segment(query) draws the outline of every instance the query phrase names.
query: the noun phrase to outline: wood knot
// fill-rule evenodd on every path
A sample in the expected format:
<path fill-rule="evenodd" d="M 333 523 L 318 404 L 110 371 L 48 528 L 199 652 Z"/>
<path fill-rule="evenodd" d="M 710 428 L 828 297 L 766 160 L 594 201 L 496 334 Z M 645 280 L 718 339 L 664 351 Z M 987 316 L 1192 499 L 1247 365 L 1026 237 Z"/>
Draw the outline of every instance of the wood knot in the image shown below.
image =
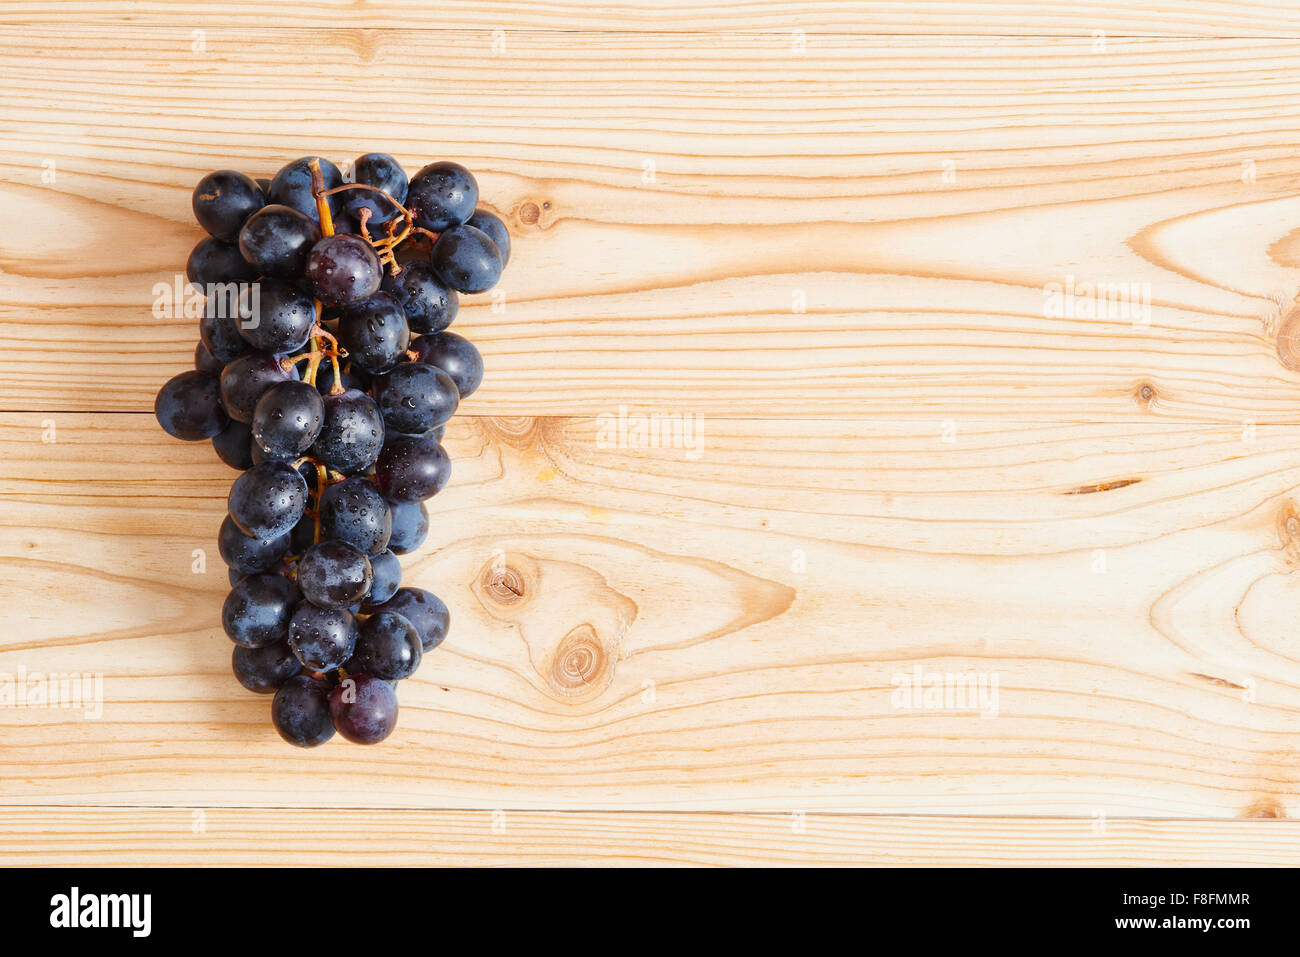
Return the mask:
<path fill-rule="evenodd" d="M 517 215 L 519 222 L 524 225 L 530 226 L 535 225 L 539 222 L 540 216 L 540 210 L 538 204 L 531 202 L 526 202 L 519 207 Z"/>
<path fill-rule="evenodd" d="M 1276 349 L 1279 360 L 1284 367 L 1293 371 L 1300 371 L 1300 302 L 1290 307 L 1278 324 Z"/>
<path fill-rule="evenodd" d="M 482 423 L 489 437 L 516 448 L 527 448 L 535 444 L 537 435 L 542 424 L 540 418 L 529 416 L 495 416 L 482 419 Z"/>
<path fill-rule="evenodd" d="M 1137 402 L 1145 408 L 1150 408 L 1154 403 L 1158 397 L 1157 391 L 1153 385 L 1146 382 L 1139 384 L 1134 393 Z"/>
<path fill-rule="evenodd" d="M 500 563 L 494 563 L 485 568 L 480 578 L 480 582 L 483 593 L 491 600 L 499 605 L 506 606 L 517 605 L 526 599 L 528 592 L 524 576 L 513 567 Z"/>
<path fill-rule="evenodd" d="M 1263 819 L 1278 819 L 1287 818 L 1284 808 L 1275 801 L 1270 799 L 1262 799 L 1249 806 L 1243 811 L 1242 816 L 1246 818 Z"/>
<path fill-rule="evenodd" d="M 1300 560 L 1300 516 L 1296 512 L 1293 505 L 1289 503 L 1282 508 L 1277 521 L 1278 533 L 1283 550 L 1292 561 Z"/>
<path fill-rule="evenodd" d="M 562 639 L 552 658 L 549 673 L 550 683 L 555 690 L 566 697 L 585 696 L 602 692 L 612 678 L 612 658 L 590 625 L 584 624 L 577 627 Z"/>

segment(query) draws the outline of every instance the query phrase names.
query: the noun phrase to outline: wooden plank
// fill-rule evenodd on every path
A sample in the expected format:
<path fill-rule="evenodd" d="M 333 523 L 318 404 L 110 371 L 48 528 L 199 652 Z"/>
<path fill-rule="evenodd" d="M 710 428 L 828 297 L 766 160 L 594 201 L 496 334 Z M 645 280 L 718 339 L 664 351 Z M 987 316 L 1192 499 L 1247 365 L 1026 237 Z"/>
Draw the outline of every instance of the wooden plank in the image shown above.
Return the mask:
<path fill-rule="evenodd" d="M 453 634 L 403 689 L 400 730 L 378 750 L 336 744 L 308 753 L 289 750 L 270 731 L 266 703 L 235 685 L 216 615 L 227 585 L 213 543 L 231 473 L 206 448 L 170 441 L 146 415 L 0 415 L 0 605 L 13 616 L 0 636 L 0 672 L 101 674 L 103 710 L 0 707 L 0 803 L 389 806 L 548 809 L 851 811 L 857 813 L 1196 817 L 1293 816 L 1300 808 L 1300 659 L 1292 639 L 1300 533 L 1294 497 L 1300 447 L 1296 426 L 1020 425 L 970 419 L 918 430 L 915 420 L 700 420 L 697 442 L 643 448 L 607 420 L 455 418 L 448 436 L 454 479 L 433 504 L 432 537 L 407 566 L 407 581 L 439 592 L 452 608 Z M 903 699 L 901 688 L 972 673 L 992 698 Z M 194 572 L 194 549 L 207 550 L 207 568 Z"/>
<path fill-rule="evenodd" d="M 83 808 L 0 808 L 0 864 L 7 866 L 620 866 L 893 865 L 920 866 L 1295 866 L 1300 859 L 1300 827 L 1290 821 L 1075 820 L 1065 819 L 901 817 L 826 814 L 786 815 L 693 813 L 365 810 L 285 809 Z M 344 849 L 318 839 L 321 832 L 351 836 Z"/>
<path fill-rule="evenodd" d="M 2 29 L 0 63 L 11 80 L 0 93 L 0 196 L 22 227 L 0 240 L 0 408 L 12 410 L 145 410 L 160 383 L 188 364 L 195 336 L 193 319 L 152 317 L 156 283 L 172 279 L 199 233 L 190 221 L 189 189 L 204 170 L 233 164 L 261 174 L 311 149 L 339 158 L 386 147 L 413 168 L 434 155 L 459 158 L 479 172 L 485 198 L 510 221 L 517 237 L 501 305 L 469 302 L 458 327 L 483 347 L 490 375 L 464 411 L 488 415 L 601 415 L 625 403 L 696 414 L 947 418 L 964 414 L 1042 422 L 1132 421 L 1296 422 L 1300 359 L 1277 356 L 1297 326 L 1281 319 L 1300 286 L 1294 184 L 1300 162 L 1291 103 L 1300 92 L 1300 45 L 1294 40 L 1085 40 L 816 37 L 802 54 L 774 35 L 512 33 L 495 56 L 490 32 L 304 31 L 267 36 L 213 26 L 196 53 L 188 30 L 142 27 L 124 44 L 111 27 Z M 384 111 L 337 77 L 387 76 Z M 1082 295 L 1056 315 L 1056 288 L 1107 285 L 1123 302 Z M 300 70 L 301 60 L 331 64 L 331 70 Z"/>
<path fill-rule="evenodd" d="M 1300 36 L 1300 14 L 1286 4 L 1208 0 L 1077 3 L 1064 0 L 974 0 L 917 3 L 900 0 L 851 0 L 844 2 L 774 0 L 740 3 L 659 0 L 652 4 L 629 2 L 511 2 L 507 0 L 448 0 L 433 6 L 422 0 L 319 0 L 294 5 L 292 16 L 296 25 L 325 31 L 399 24 L 403 30 L 605 30 L 675 32 L 758 30 L 884 34 L 1009 35 L 1092 34 L 1098 30 L 1110 35 Z M 169 0 L 81 0 L 60 3 L 8 2 L 0 12 L 0 24 L 167 26 L 187 32 L 197 26 L 242 27 L 263 33 L 281 23 L 262 1 L 235 0 L 217 5 Z"/>

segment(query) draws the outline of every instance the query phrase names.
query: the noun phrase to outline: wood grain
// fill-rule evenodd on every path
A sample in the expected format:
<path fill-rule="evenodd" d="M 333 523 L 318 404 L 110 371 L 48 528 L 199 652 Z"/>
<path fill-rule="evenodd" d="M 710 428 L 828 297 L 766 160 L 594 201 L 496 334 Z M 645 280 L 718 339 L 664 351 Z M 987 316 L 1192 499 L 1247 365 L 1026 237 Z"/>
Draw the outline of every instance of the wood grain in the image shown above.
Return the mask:
<path fill-rule="evenodd" d="M 276 805 L 291 801 L 333 807 L 727 810 L 1208 817 L 1293 816 L 1300 808 L 1300 655 L 1292 638 L 1300 532 L 1294 499 L 1300 444 L 1296 427 L 1144 426 L 957 424 L 953 439 L 903 423 L 703 419 L 699 450 L 608 447 L 595 420 L 456 418 L 448 437 L 454 480 L 434 501 L 431 540 L 406 562 L 408 582 L 437 591 L 452 608 L 453 636 L 403 689 L 401 731 L 382 748 L 287 752 L 268 726 L 267 703 L 234 683 L 216 613 L 227 586 L 213 543 L 231 474 L 204 445 L 181 445 L 161 434 L 148 415 L 0 416 L 2 607 L 31 609 L 28 618 L 0 636 L 0 671 L 102 673 L 102 717 L 64 709 L 0 708 L 3 803 Z M 899 700 L 899 681 L 971 672 L 999 685 L 995 714 L 970 701 Z M 193 572 L 194 548 L 208 551 L 206 571 Z"/>
<path fill-rule="evenodd" d="M 703 2 L 696 0 L 657 0 L 653 4 L 583 0 L 564 2 L 511 2 L 507 0 L 445 0 L 434 6 L 420 0 L 320 0 L 293 4 L 293 23 L 324 31 L 398 24 L 404 30 L 609 30 L 664 33 L 770 30 L 898 35 L 1091 35 L 1098 30 L 1109 35 L 1300 36 L 1300 13 L 1284 4 L 1252 2 L 1224 3 L 1218 0 L 1087 2 L 1060 0 L 970 0 L 919 3 L 894 0 Z M 126 29 L 142 26 L 167 26 L 185 30 L 213 26 L 265 29 L 276 17 L 264 1 L 236 0 L 218 5 L 170 0 L 66 0 L 57 4 L 10 1 L 0 11 L 0 24 L 110 24 Z"/>
<path fill-rule="evenodd" d="M 1286 821 L 1185 821 L 900 817 L 815 814 L 783 815 L 697 813 L 357 810 L 312 809 L 307 823 L 303 809 L 18 807 L 0 809 L 0 864 L 7 866 L 558 866 L 712 866 L 895 865 L 918 866 L 1291 866 L 1300 854 L 1300 825 Z M 321 832 L 351 835 L 343 851 L 319 841 Z"/>
<path fill-rule="evenodd" d="M 245 30 L 210 28 L 197 54 L 186 31 L 142 27 L 120 46 L 111 27 L 11 27 L 0 32 L 0 63 L 14 80 L 1 91 L 0 197 L 27 228 L 0 242 L 0 409 L 147 410 L 159 384 L 190 361 L 195 321 L 151 316 L 155 282 L 172 280 L 198 234 L 190 221 L 188 191 L 204 170 L 233 164 L 261 174 L 312 148 L 341 159 L 382 143 L 413 169 L 432 156 L 453 156 L 479 171 L 484 197 L 517 231 L 500 308 L 482 298 L 466 305 L 459 327 L 483 348 L 490 374 L 466 414 L 597 415 L 625 403 L 711 415 L 943 417 L 969 413 L 1039 422 L 1296 422 L 1296 320 L 1283 321 L 1300 284 L 1296 186 L 1300 165 L 1292 103 L 1300 91 L 1300 40 L 1113 40 L 1099 51 L 1083 40 L 820 37 L 802 55 L 768 35 L 513 33 L 497 56 L 489 34 L 342 30 L 251 36 Z M 1143 315 L 1090 314 L 1098 300 L 1084 296 L 1056 315 L 1052 290 L 1088 283 L 1129 290 Z M 381 71 L 393 86 L 383 112 L 357 93 L 356 75 Z M 301 71 L 299 58 L 335 65 L 331 71 Z M 55 183 L 41 184 L 44 163 L 55 163 Z"/>

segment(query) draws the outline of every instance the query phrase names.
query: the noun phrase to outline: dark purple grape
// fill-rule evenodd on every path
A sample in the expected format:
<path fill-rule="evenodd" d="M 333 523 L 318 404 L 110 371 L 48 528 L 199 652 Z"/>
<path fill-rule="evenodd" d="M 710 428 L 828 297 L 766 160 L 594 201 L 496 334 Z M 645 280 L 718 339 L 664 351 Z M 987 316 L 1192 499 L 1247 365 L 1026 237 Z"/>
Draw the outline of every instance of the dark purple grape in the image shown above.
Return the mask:
<path fill-rule="evenodd" d="M 297 564 L 297 582 L 304 596 L 312 603 L 324 608 L 344 608 L 361 601 L 370 590 L 373 574 L 369 560 L 363 552 L 348 543 L 336 540 L 324 540 L 308 548 Z"/>
<path fill-rule="evenodd" d="M 393 297 L 386 293 L 380 292 L 360 301 L 344 307 L 339 324 L 338 339 L 346 350 L 354 366 L 371 373 L 385 373 L 400 362 L 409 346 L 410 332 L 402 308 Z"/>
<path fill-rule="evenodd" d="M 228 568 L 228 579 L 229 583 L 232 587 L 240 581 L 245 575 L 234 568 Z"/>
<path fill-rule="evenodd" d="M 193 369 L 177 375 L 163 385 L 156 397 L 154 408 L 158 422 L 167 433 L 182 440 L 195 441 L 212 438 L 220 433 L 230 421 L 221 401 L 219 381 L 216 376 Z"/>
<path fill-rule="evenodd" d="M 335 307 L 367 298 L 379 290 L 383 272 L 381 262 L 373 247 L 361 237 L 347 234 L 338 234 L 320 239 L 312 248 L 306 266 L 306 278 L 314 296 L 327 305 Z"/>
<path fill-rule="evenodd" d="M 270 455 L 298 457 L 307 451 L 320 433 L 324 418 L 324 403 L 320 392 L 310 383 L 295 380 L 279 383 L 268 389 L 257 402 L 252 421 L 252 435 L 257 444 Z"/>
<path fill-rule="evenodd" d="M 478 198 L 477 181 L 469 170 L 456 163 L 442 161 L 426 165 L 411 180 L 408 188 L 406 206 L 413 215 L 417 225 L 437 233 L 465 223 L 474 213 Z"/>
<path fill-rule="evenodd" d="M 421 260 L 414 260 L 402 264 L 398 275 L 385 274 L 380 288 L 394 297 L 402 308 L 412 333 L 427 334 L 440 332 L 448 327 L 458 314 L 459 295 L 440 281 L 429 263 Z"/>
<path fill-rule="evenodd" d="M 307 493 L 307 483 L 297 469 L 284 462 L 265 462 L 254 466 L 240 475 L 233 484 L 228 501 L 230 515 L 239 529 L 247 535 L 265 540 L 287 535 L 305 512 Z"/>
<path fill-rule="evenodd" d="M 194 247 L 187 261 L 186 274 L 188 281 L 204 295 L 216 294 L 214 287 L 224 284 L 250 282 L 258 279 L 259 271 L 246 260 L 237 245 L 206 237 Z"/>
<path fill-rule="evenodd" d="M 293 283 L 283 280 L 270 279 L 247 287 L 240 297 L 238 331 L 251 346 L 263 352 L 285 354 L 297 352 L 306 344 L 316 320 L 315 308 L 311 298 Z"/>
<path fill-rule="evenodd" d="M 196 343 L 194 364 L 196 371 L 219 376 L 225 367 L 225 363 L 218 361 L 201 341 Z"/>
<path fill-rule="evenodd" d="M 275 567 L 288 552 L 291 542 L 288 533 L 264 539 L 245 534 L 228 514 L 224 519 L 219 531 L 218 544 L 220 555 L 227 566 L 243 575 L 265 572 Z"/>
<path fill-rule="evenodd" d="M 378 188 L 401 204 L 406 199 L 408 179 L 403 167 L 390 155 L 385 153 L 367 153 L 356 160 L 353 169 L 355 183 Z M 384 236 L 384 230 L 376 228 L 400 215 L 397 207 L 382 196 L 370 190 L 349 190 L 341 193 L 344 208 L 353 219 L 359 221 L 363 209 L 371 210 L 366 227 L 373 237 Z"/>
<path fill-rule="evenodd" d="M 265 207 L 250 217 L 239 233 L 239 249 L 243 257 L 263 276 L 289 279 L 301 275 L 306 266 L 310 251 L 320 238 L 320 227 L 314 219 L 286 205 L 274 204 Z"/>
<path fill-rule="evenodd" d="M 450 461 L 445 451 L 438 442 L 422 437 L 399 437 L 386 443 L 375 464 L 375 483 L 385 498 L 399 502 L 418 502 L 430 498 L 444 487 L 450 475 Z"/>
<path fill-rule="evenodd" d="M 459 392 L 455 381 L 442 370 L 426 363 L 403 363 L 377 381 L 377 401 L 385 422 L 386 433 L 422 434 L 445 423 L 456 411 L 459 400 Z"/>
<path fill-rule="evenodd" d="M 298 589 L 288 578 L 277 574 L 252 574 L 241 579 L 226 598 L 222 613 L 223 628 L 232 641 L 249 648 L 262 647 L 285 639 L 291 615 L 299 600 Z"/>
<path fill-rule="evenodd" d="M 271 184 L 271 179 L 263 177 L 258 177 L 255 180 L 263 194 L 264 198 L 269 202 L 269 196 Z"/>
<path fill-rule="evenodd" d="M 301 601 L 294 611 L 288 627 L 289 644 L 304 667 L 315 672 L 326 672 L 339 667 L 352 655 L 357 635 L 357 626 L 354 616 L 347 610 L 322 608 L 308 601 Z"/>
<path fill-rule="evenodd" d="M 492 288 L 499 280 L 503 267 L 502 257 L 496 246 L 485 233 L 469 225 L 461 225 L 442 233 L 433 248 L 430 261 L 435 273 L 445 284 L 461 293 L 480 293 Z"/>
<path fill-rule="evenodd" d="M 384 429 L 382 416 L 376 403 L 372 398 L 356 390 L 349 389 L 341 393 L 324 396 L 325 415 L 323 427 L 310 453 L 334 469 L 348 474 L 364 470 L 376 461 L 384 442 Z"/>
<path fill-rule="evenodd" d="M 477 390 L 483 378 L 483 361 L 477 349 L 467 340 L 453 332 L 443 332 L 435 335 L 421 336 L 414 341 L 411 348 L 416 354 L 415 361 L 431 364 L 443 370 L 455 381 L 462 399 L 467 397 Z"/>
<path fill-rule="evenodd" d="M 392 549 L 387 549 L 370 558 L 373 577 L 370 592 L 366 597 L 366 604 L 369 606 L 382 604 L 390 599 L 400 586 L 402 574 L 400 561 Z"/>
<path fill-rule="evenodd" d="M 253 693 L 272 694 L 288 680 L 301 672 L 301 665 L 285 640 L 257 648 L 252 648 L 236 645 L 232 654 L 232 670 L 242 686 Z"/>
<path fill-rule="evenodd" d="M 200 335 L 202 344 L 207 348 L 214 359 L 224 365 L 251 351 L 251 347 L 239 332 L 238 305 L 235 310 L 227 313 L 223 309 L 215 312 L 206 311 L 200 320 Z"/>
<path fill-rule="evenodd" d="M 391 502 L 390 507 L 392 519 L 392 532 L 387 546 L 398 555 L 410 553 L 415 550 L 424 542 L 429 530 L 429 518 L 427 510 L 423 502 L 407 503 Z"/>
<path fill-rule="evenodd" d="M 486 234 L 496 246 L 499 252 L 503 266 L 509 262 L 511 244 L 509 232 L 504 222 L 494 214 L 482 209 L 477 209 L 467 222 L 467 225 L 478 229 Z"/>
<path fill-rule="evenodd" d="M 428 652 L 443 641 L 449 629 L 449 613 L 447 607 L 436 595 L 419 588 L 403 587 L 387 602 L 372 609 L 374 613 L 394 612 L 406 618 L 415 628 L 420 637 L 423 652 Z"/>
<path fill-rule="evenodd" d="M 312 157 L 302 157 L 287 164 L 278 171 L 271 181 L 268 193 L 271 202 L 286 205 L 302 213 L 318 223 L 319 213 L 313 189 L 313 179 L 309 164 Z M 337 166 L 324 158 L 314 157 L 319 160 L 324 190 L 343 185 L 343 178 Z M 327 198 L 330 206 L 332 217 L 342 209 L 341 197 L 336 194 Z"/>
<path fill-rule="evenodd" d="M 328 741 L 335 733 L 329 698 L 330 686 L 324 681 L 300 674 L 288 679 L 276 692 L 272 705 L 272 717 L 274 726 L 285 741 L 298 747 L 313 747 Z"/>
<path fill-rule="evenodd" d="M 320 497 L 318 512 L 322 539 L 331 539 L 349 543 L 367 555 L 377 555 L 388 546 L 392 528 L 392 521 L 389 504 L 369 479 L 357 476 L 330 485 Z"/>
<path fill-rule="evenodd" d="M 251 454 L 251 430 L 247 424 L 232 420 L 224 430 L 212 439 L 213 446 L 219 457 L 224 463 L 237 470 L 245 470 L 253 465 Z"/>
<path fill-rule="evenodd" d="M 264 196 L 255 180 L 238 171 L 225 169 L 206 174 L 197 184 L 192 195 L 192 208 L 199 225 L 215 238 L 228 241 L 235 239 L 246 220 L 264 205 Z"/>
<path fill-rule="evenodd" d="M 344 667 L 348 673 L 368 673 L 387 680 L 403 680 L 418 670 L 422 655 L 422 645 L 417 631 L 407 618 L 394 612 L 382 612 L 371 615 L 361 624 L 353 656 Z"/>
<path fill-rule="evenodd" d="M 257 403 L 264 393 L 273 386 L 296 378 L 296 372 L 284 369 L 279 356 L 258 352 L 239 357 L 224 366 L 221 376 L 221 393 L 223 402 L 231 418 L 243 423 L 250 423 Z"/>
<path fill-rule="evenodd" d="M 290 534 L 290 551 L 294 554 L 300 555 L 316 542 L 315 516 L 307 514 L 296 524 Z"/>
<path fill-rule="evenodd" d="M 347 740 L 361 744 L 375 744 L 388 737 L 397 723 L 398 702 L 395 690 L 386 680 L 370 674 L 350 675 L 337 685 L 330 694 L 329 705 L 335 729 Z"/>

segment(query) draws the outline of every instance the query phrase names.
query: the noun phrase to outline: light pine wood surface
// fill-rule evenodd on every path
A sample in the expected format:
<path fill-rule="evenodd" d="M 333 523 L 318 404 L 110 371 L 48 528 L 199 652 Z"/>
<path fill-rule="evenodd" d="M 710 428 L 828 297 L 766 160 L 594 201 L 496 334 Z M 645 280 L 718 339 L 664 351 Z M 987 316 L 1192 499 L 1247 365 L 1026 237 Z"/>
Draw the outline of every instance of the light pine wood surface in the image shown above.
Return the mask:
<path fill-rule="evenodd" d="M 372 836 L 369 863 L 1296 864 L 1300 800 L 1300 500 L 1300 189 L 1300 16 L 1284 5 L 979 3 L 531 4 L 310 4 L 268 17 L 266 3 L 79 3 L 0 7 L 0 191 L 11 223 L 0 242 L 0 675 L 99 675 L 103 711 L 0 705 L 0 863 L 346 863 L 293 842 L 304 807 Z M 435 157 L 466 162 L 515 237 L 502 295 L 467 298 L 457 328 L 483 349 L 488 377 L 448 430 L 453 481 L 433 502 L 430 540 L 404 563 L 407 582 L 439 593 L 452 609 L 452 636 L 402 688 L 400 730 L 382 746 L 291 751 L 270 730 L 268 701 L 237 686 L 218 616 L 227 581 L 214 542 L 232 477 L 208 446 L 168 439 L 149 413 L 158 385 L 191 364 L 196 322 L 153 309 L 198 237 L 188 194 L 203 171 L 231 165 L 259 176 L 308 151 L 343 160 L 372 148 L 392 151 L 412 170 Z M 979 702 L 903 698 L 904 684 L 974 674 L 987 696 Z M 639 440 L 647 416 L 677 427 L 663 444 Z"/>

